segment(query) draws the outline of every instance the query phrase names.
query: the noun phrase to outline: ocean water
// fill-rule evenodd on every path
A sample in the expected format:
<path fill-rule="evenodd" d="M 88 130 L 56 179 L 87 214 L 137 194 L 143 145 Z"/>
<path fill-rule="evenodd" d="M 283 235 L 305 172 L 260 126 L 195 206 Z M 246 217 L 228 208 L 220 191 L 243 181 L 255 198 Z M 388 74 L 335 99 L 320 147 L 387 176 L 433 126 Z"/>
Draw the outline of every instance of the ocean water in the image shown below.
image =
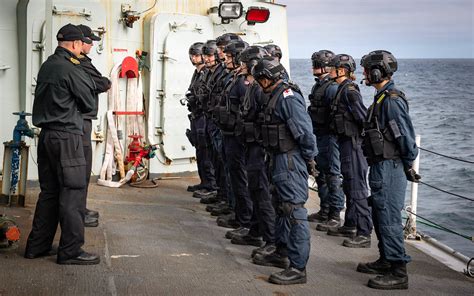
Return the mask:
<path fill-rule="evenodd" d="M 474 141 L 473 137 L 474 123 L 474 59 L 407 59 L 399 61 L 398 70 L 393 77 L 397 86 L 406 94 L 409 102 L 410 113 L 417 134 L 421 135 L 421 147 L 443 154 L 468 160 L 474 162 Z M 418 214 L 430 220 L 464 235 L 474 236 L 474 202 L 446 194 L 420 184 L 418 191 Z M 423 181 L 447 191 L 474 199 L 474 165 L 438 156 L 424 151 L 420 151 L 420 172 Z M 458 236 L 417 223 L 419 230 L 428 234 L 469 257 L 474 257 L 474 242 Z M 310 60 L 292 59 L 290 63 L 291 77 L 301 88 L 306 98 L 314 82 Z M 365 105 L 368 107 L 372 102 L 375 88 L 360 85 Z M 359 61 L 356 61 L 358 66 L 356 73 L 358 83 L 363 77 Z M 410 184 L 409 182 L 406 198 L 407 205 L 410 199 Z"/>

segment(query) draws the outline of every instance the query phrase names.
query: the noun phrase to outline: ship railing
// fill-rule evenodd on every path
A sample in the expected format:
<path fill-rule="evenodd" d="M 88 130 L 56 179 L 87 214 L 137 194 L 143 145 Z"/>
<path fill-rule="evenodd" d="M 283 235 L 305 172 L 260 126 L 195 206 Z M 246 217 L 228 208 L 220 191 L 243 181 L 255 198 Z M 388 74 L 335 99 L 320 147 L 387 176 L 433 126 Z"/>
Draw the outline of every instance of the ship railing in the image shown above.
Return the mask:
<path fill-rule="evenodd" d="M 474 243 L 474 236 L 460 233 L 447 227 L 441 225 L 431 220 L 421 216 L 417 212 L 418 188 L 419 184 L 420 184 L 452 196 L 466 200 L 470 202 L 474 202 L 474 198 L 463 196 L 440 188 L 420 180 L 419 183 L 413 182 L 411 184 L 411 194 L 410 205 L 406 206 L 404 210 L 407 214 L 405 228 L 405 237 L 408 239 L 418 239 L 423 238 L 423 240 L 428 242 L 438 248 L 454 257 L 466 264 L 465 274 L 471 277 L 474 277 L 474 267 L 470 267 L 472 262 L 474 266 L 474 258 L 470 258 L 441 243 L 435 239 L 421 232 L 417 231 L 417 217 L 421 220 L 419 223 L 429 227 L 437 229 L 463 238 L 469 240 Z M 421 150 L 413 164 L 413 167 L 416 172 L 419 172 L 419 163 L 421 151 L 424 151 L 430 153 L 449 159 L 470 164 L 474 164 L 474 162 L 456 157 L 450 156 L 423 148 L 420 146 L 421 138 L 418 134 L 416 137 L 416 143 L 420 150 Z"/>

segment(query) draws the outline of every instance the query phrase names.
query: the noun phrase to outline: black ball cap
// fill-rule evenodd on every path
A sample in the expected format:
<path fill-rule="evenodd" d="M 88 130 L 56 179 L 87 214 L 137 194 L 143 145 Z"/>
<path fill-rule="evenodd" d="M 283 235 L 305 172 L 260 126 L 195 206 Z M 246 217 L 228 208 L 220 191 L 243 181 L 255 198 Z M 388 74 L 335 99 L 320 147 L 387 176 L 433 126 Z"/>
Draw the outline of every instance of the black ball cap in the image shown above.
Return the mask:
<path fill-rule="evenodd" d="M 58 41 L 74 41 L 79 40 L 84 42 L 88 42 L 81 30 L 76 26 L 72 24 L 68 24 L 64 26 L 58 31 L 58 32 L 56 36 Z"/>
<path fill-rule="evenodd" d="M 80 25 L 77 26 L 82 32 L 88 41 L 85 41 L 86 43 L 91 44 L 93 40 L 94 41 L 100 41 L 101 39 L 99 36 L 95 35 L 90 27 L 85 25 L 80 24 Z"/>

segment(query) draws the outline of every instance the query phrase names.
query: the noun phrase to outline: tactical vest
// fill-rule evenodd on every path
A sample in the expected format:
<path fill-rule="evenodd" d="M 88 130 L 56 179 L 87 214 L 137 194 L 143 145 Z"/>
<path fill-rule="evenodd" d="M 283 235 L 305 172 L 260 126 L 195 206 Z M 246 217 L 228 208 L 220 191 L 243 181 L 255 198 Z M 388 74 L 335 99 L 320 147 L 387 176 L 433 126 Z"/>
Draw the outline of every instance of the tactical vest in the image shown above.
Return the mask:
<path fill-rule="evenodd" d="M 280 97 L 286 89 L 291 89 L 300 93 L 298 87 L 292 84 L 286 84 L 278 90 L 273 96 L 269 98 L 262 113 L 261 112 L 258 120 L 262 122 L 261 126 L 262 146 L 269 151 L 273 153 L 284 153 L 295 149 L 297 145 L 290 130 L 285 123 L 277 116 L 275 114 L 276 105 Z"/>
<path fill-rule="evenodd" d="M 308 109 L 310 116 L 312 120 L 314 133 L 317 134 L 325 132 L 325 133 L 329 132 L 330 114 L 331 109 L 329 105 L 324 101 L 327 88 L 334 82 L 331 80 L 326 80 L 321 83 L 323 84 L 313 86 L 312 92 L 309 96 L 310 105 Z"/>
<path fill-rule="evenodd" d="M 367 158 L 369 165 L 385 160 L 394 159 L 399 158 L 400 154 L 396 141 L 389 126 L 385 126 L 383 130 L 380 129 L 378 119 L 382 111 L 383 100 L 386 98 L 393 99 L 401 98 L 408 105 L 406 98 L 403 92 L 394 89 L 385 91 L 377 98 L 375 98 L 374 103 L 369 107 L 367 120 L 364 123 L 364 128 L 362 134 L 363 138 L 362 147 L 364 154 Z"/>
<path fill-rule="evenodd" d="M 209 108 L 208 110 L 210 97 L 212 96 L 212 91 L 214 87 L 217 83 L 225 70 L 223 66 L 222 65 L 218 65 L 214 72 L 209 71 L 208 76 L 206 79 L 205 87 L 206 91 L 202 96 L 199 96 L 199 99 L 200 105 L 203 111 L 208 115 L 209 115 Z"/>
<path fill-rule="evenodd" d="M 188 102 L 189 108 L 191 112 L 191 116 L 194 118 L 202 113 L 202 107 L 200 101 L 202 97 L 206 95 L 207 91 L 205 78 L 207 73 L 204 71 L 199 72 L 195 72 L 192 79 L 191 84 L 189 89 L 190 93 L 188 97 Z"/>
<path fill-rule="evenodd" d="M 344 136 L 352 138 L 359 134 L 359 128 L 350 109 L 348 108 L 349 102 L 346 102 L 347 106 L 342 103 L 343 97 L 347 90 L 350 86 L 354 87 L 352 83 L 347 83 L 339 88 L 334 100 L 331 103 L 330 121 L 329 126 L 332 132 L 339 136 Z"/>
<path fill-rule="evenodd" d="M 236 124 L 239 119 L 240 121 L 240 104 L 234 102 L 230 99 L 230 95 L 231 91 L 240 80 L 243 77 L 234 73 L 233 79 L 226 85 L 223 96 L 220 103 L 217 107 L 218 114 L 216 120 L 217 118 L 217 124 L 224 134 L 231 135 L 229 134 L 234 134 Z"/>
<path fill-rule="evenodd" d="M 258 109 L 257 96 L 263 95 L 263 92 L 257 93 L 260 87 L 256 80 L 249 87 L 245 95 L 243 104 L 241 110 L 242 120 L 237 123 L 236 131 L 236 135 L 241 137 L 242 141 L 246 143 L 251 143 L 258 142 L 260 138 L 261 133 L 259 124 L 257 123 L 258 119 Z"/>
<path fill-rule="evenodd" d="M 226 73 L 222 75 L 221 76 L 219 80 L 215 85 L 212 90 L 209 101 L 208 106 L 208 111 L 214 121 L 217 122 L 219 117 L 219 114 L 218 107 L 223 99 L 226 86 L 231 80 L 233 77 L 232 73 Z"/>

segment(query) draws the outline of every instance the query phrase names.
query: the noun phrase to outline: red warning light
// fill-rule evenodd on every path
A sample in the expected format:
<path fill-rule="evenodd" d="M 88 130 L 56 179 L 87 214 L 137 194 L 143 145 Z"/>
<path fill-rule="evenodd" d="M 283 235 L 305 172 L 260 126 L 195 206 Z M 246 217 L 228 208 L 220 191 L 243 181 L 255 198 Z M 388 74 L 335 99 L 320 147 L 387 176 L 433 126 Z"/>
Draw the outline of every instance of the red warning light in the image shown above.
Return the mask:
<path fill-rule="evenodd" d="M 246 19 L 249 25 L 252 25 L 256 23 L 265 23 L 269 18 L 270 14 L 270 10 L 266 8 L 262 7 L 249 7 L 246 14 Z"/>

